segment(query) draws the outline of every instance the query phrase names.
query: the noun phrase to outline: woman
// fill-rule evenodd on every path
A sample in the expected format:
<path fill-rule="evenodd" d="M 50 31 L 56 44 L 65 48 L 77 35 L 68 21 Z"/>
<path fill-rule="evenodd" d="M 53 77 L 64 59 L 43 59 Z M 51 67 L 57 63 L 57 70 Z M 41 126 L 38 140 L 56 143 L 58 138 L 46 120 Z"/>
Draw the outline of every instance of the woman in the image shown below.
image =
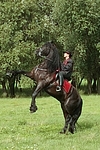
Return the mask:
<path fill-rule="evenodd" d="M 64 54 L 64 60 L 62 64 L 61 65 L 61 72 L 60 70 L 58 74 L 59 80 L 59 86 L 57 86 L 56 91 L 61 91 L 62 86 L 64 78 L 65 80 L 66 78 L 69 82 L 71 80 L 71 76 L 73 71 L 73 60 L 71 59 L 72 55 L 70 51 L 65 51 Z"/>

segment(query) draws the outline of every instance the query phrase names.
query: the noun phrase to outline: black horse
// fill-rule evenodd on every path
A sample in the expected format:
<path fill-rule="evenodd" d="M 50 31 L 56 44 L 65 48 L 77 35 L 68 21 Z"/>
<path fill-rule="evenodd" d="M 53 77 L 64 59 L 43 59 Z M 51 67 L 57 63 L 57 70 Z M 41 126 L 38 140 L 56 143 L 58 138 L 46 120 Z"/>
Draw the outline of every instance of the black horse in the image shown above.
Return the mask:
<path fill-rule="evenodd" d="M 56 81 L 55 78 L 56 70 L 60 70 L 60 60 L 57 48 L 53 42 L 48 42 L 45 44 L 40 48 L 35 51 L 36 56 L 39 57 L 43 57 L 44 59 L 44 61 L 40 64 L 38 65 L 29 72 L 21 70 L 17 71 L 9 72 L 12 73 L 12 77 L 14 75 L 22 74 L 36 81 L 37 85 L 35 90 L 32 95 L 32 99 L 30 109 L 31 112 L 35 112 L 37 109 L 35 99 L 39 92 L 43 89 L 48 93 L 55 98 L 60 102 L 63 113 L 65 120 L 65 124 L 61 132 L 61 133 L 65 133 L 67 130 L 67 128 L 69 132 L 74 133 L 75 129 L 75 125 L 77 121 L 81 114 L 82 108 L 82 100 L 79 94 L 76 89 L 72 84 L 69 91 L 69 92 L 65 93 L 67 92 L 63 89 L 61 90 L 62 91 L 56 92 L 56 87 L 58 83 L 57 79 Z"/>

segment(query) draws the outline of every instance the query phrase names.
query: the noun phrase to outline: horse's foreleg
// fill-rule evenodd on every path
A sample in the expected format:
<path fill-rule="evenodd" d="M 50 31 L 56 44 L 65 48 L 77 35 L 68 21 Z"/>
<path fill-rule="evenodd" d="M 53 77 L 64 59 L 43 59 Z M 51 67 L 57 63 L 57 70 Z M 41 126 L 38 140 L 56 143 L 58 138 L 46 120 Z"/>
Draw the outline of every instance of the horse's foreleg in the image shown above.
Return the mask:
<path fill-rule="evenodd" d="M 38 84 L 35 90 L 32 95 L 32 99 L 31 103 L 30 110 L 31 113 L 36 112 L 37 108 L 35 100 L 36 97 L 41 90 L 42 88 L 40 84 Z"/>

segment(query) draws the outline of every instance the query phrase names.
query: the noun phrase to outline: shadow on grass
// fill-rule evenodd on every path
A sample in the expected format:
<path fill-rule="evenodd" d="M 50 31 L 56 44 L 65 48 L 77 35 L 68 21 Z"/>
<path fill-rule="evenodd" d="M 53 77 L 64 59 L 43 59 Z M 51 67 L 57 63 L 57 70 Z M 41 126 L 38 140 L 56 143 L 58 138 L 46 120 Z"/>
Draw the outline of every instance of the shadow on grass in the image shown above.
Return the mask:
<path fill-rule="evenodd" d="M 86 129 L 90 129 L 95 125 L 91 122 L 88 122 L 84 121 L 86 122 L 77 123 L 76 125 L 76 129 L 80 130 L 81 131 L 88 130 Z"/>

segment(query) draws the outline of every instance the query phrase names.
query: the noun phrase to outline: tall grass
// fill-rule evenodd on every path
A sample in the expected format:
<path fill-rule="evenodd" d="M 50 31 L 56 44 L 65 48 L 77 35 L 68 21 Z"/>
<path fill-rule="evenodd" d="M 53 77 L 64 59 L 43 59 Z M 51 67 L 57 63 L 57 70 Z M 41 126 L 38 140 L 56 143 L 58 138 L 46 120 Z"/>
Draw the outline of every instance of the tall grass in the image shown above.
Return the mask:
<path fill-rule="evenodd" d="M 69 133 L 64 135 L 59 133 L 62 128 L 64 125 L 64 120 L 61 108 L 59 102 L 55 100 L 55 99 L 51 97 L 47 97 L 37 98 L 37 103 L 38 109 L 36 113 L 32 114 L 29 111 L 29 109 L 31 98 L 16 98 L 12 99 L 8 98 L 4 98 L 0 99 L 0 149 L 3 150 L 91 150 L 100 150 L 100 96 L 94 95 L 90 96 L 86 96 L 82 95 L 83 101 L 83 109 L 82 114 L 78 121 L 77 130 L 74 135 Z"/>

